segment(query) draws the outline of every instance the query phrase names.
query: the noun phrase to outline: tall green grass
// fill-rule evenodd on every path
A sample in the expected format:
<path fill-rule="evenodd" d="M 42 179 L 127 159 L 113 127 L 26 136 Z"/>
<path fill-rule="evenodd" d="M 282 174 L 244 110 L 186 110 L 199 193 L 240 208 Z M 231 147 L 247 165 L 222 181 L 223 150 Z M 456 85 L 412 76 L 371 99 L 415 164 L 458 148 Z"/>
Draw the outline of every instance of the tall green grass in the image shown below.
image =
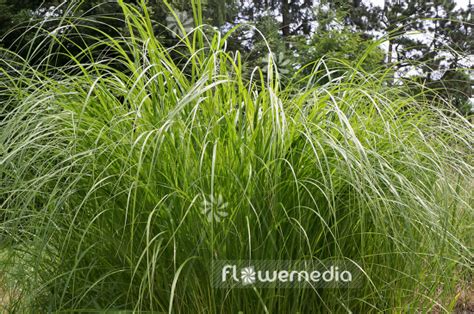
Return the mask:
<path fill-rule="evenodd" d="M 130 37 L 102 39 L 76 55 L 65 54 L 70 60 L 67 67 L 29 66 L 27 60 L 3 62 L 1 76 L 4 109 L 0 137 L 0 233 L 15 267 L 15 278 L 24 285 L 12 307 L 19 311 L 125 310 L 140 312 L 206 313 L 263 312 L 272 313 L 452 311 L 460 288 L 472 279 L 472 163 L 473 127 L 465 118 L 447 114 L 404 91 L 403 87 L 386 84 L 390 71 L 370 74 L 341 63 L 342 76 L 333 77 L 322 61 L 315 63 L 309 77 L 296 72 L 293 82 L 282 87 L 277 69 L 271 61 L 265 74 L 260 68 L 246 74 L 239 52 L 225 51 L 227 36 L 201 26 L 181 38 L 176 47 L 164 47 L 155 36 L 144 5 L 141 9 L 121 3 Z M 210 283 L 211 264 L 214 259 L 295 260 L 330 258 L 357 260 L 365 276 L 359 289 L 213 289 Z M 205 208 L 211 198 L 227 203 L 223 215 L 209 221 Z M 67 46 L 68 34 L 51 34 L 55 45 Z M 115 59 L 94 55 L 106 46 Z M 317 84 L 322 76 L 329 83 Z"/>

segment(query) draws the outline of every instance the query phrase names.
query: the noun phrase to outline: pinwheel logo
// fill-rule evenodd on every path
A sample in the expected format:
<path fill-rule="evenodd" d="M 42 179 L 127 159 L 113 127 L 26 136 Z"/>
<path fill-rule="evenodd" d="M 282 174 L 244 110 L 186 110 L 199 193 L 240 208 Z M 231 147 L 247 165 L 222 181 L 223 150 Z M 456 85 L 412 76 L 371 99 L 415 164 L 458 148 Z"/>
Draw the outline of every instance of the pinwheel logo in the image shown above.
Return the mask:
<path fill-rule="evenodd" d="M 222 218 L 228 217 L 228 213 L 224 210 L 228 207 L 228 203 L 224 201 L 223 196 L 220 194 L 216 197 L 211 194 L 207 197 L 204 196 L 202 214 L 204 214 L 209 222 L 220 222 Z"/>
<path fill-rule="evenodd" d="M 255 283 L 256 279 L 256 275 L 255 268 L 252 266 L 248 267 L 246 267 L 241 270 L 241 275 L 242 283 L 243 285 L 247 285 Z"/>

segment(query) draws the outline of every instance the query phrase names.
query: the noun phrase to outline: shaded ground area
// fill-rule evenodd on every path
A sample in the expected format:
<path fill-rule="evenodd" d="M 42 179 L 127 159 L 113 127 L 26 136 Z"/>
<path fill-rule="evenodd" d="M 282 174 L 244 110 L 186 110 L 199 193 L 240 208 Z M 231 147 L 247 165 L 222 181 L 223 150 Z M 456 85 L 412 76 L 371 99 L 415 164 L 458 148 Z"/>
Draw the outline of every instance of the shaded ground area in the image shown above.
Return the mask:
<path fill-rule="evenodd" d="M 474 313 L 474 285 L 471 283 L 470 287 L 467 289 L 460 292 L 460 295 L 457 303 L 455 309 L 455 313 Z"/>

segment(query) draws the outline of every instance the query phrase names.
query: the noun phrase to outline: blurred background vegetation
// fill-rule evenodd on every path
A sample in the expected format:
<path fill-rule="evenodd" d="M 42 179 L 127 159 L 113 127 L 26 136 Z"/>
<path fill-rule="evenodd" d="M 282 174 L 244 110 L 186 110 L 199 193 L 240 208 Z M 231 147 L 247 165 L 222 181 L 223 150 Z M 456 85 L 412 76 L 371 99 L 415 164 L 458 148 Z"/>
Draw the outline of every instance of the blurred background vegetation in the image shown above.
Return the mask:
<path fill-rule="evenodd" d="M 465 0 L 387 0 L 376 2 L 356 0 L 351 1 L 331 0 L 204 0 L 202 4 L 203 20 L 208 24 L 225 31 L 240 23 L 246 23 L 256 27 L 267 39 L 284 80 L 297 69 L 324 57 L 331 59 L 335 58 L 361 68 L 369 73 L 384 67 L 392 70 L 393 84 L 403 84 L 414 94 L 418 94 L 420 86 L 429 87 L 430 93 L 439 93 L 445 101 L 439 106 L 454 105 L 463 115 L 472 115 L 474 111 L 473 92 L 473 73 L 472 68 L 474 55 L 473 16 L 473 5 Z M 46 31 L 45 36 L 64 23 L 65 18 L 76 18 L 74 37 L 78 32 L 86 35 L 77 40 L 71 39 L 69 46 L 55 48 L 76 52 L 107 34 L 113 35 L 128 34 L 121 18 L 122 11 L 116 1 L 84 0 L 80 1 L 38 0 L 0 0 L 0 45 L 30 58 L 30 62 L 39 63 L 48 54 L 40 49 L 32 54 L 30 49 L 36 45 L 26 45 L 24 41 L 44 41 L 34 26 L 39 24 Z M 247 65 L 264 65 L 267 60 L 268 49 L 260 34 L 252 27 L 240 29 L 228 42 L 229 50 L 239 50 L 243 55 Z M 162 0 L 148 0 L 147 5 L 155 22 L 155 33 L 165 45 L 172 45 L 178 41 L 179 30 L 174 19 L 169 17 L 169 11 Z M 191 1 L 187 0 L 168 1 L 177 12 L 185 27 L 194 27 Z M 101 24 L 101 32 L 88 26 L 93 21 Z M 30 28 L 35 29 L 29 36 L 19 36 Z M 56 54 L 56 65 L 61 65 L 62 60 L 60 54 Z M 366 49 L 372 45 L 377 45 L 379 49 Z M 52 47 L 38 45 L 48 50 Z M 82 26 L 76 19 L 83 19 Z M 338 67 L 333 64 L 327 67 Z"/>

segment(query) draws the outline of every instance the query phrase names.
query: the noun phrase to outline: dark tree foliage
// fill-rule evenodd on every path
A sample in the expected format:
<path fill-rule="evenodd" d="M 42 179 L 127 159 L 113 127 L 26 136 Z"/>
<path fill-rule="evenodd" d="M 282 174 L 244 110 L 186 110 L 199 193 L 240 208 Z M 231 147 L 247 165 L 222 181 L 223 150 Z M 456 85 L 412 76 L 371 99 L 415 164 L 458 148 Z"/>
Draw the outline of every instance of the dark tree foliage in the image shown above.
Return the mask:
<path fill-rule="evenodd" d="M 386 63 L 397 67 L 401 76 L 411 72 L 411 78 L 423 82 L 428 86 L 435 87 L 438 91 L 443 89 L 442 94 L 464 112 L 469 110 L 469 99 L 473 93 L 471 88 L 472 78 L 460 69 L 470 68 L 469 57 L 474 52 L 473 15 L 473 6 L 471 5 L 466 9 L 457 8 L 454 0 L 385 0 L 383 7 L 372 6 L 360 1 L 327 0 L 323 2 L 343 15 L 345 24 L 353 28 L 355 33 L 363 33 L 367 37 L 383 34 L 387 36 L 388 40 Z M 412 73 L 417 73 L 418 77 L 414 77 Z"/>
<path fill-rule="evenodd" d="M 463 69 L 473 67 L 468 58 L 474 52 L 473 15 L 473 5 L 466 9 L 457 8 L 454 0 L 385 0 L 383 7 L 370 5 L 368 1 L 350 0 L 201 0 L 204 22 L 222 29 L 244 22 L 257 26 L 266 36 L 275 54 L 298 59 L 284 64 L 303 64 L 326 55 L 357 59 L 351 46 L 335 41 L 331 44 L 332 38 L 339 40 L 352 33 L 355 39 L 349 42 L 357 43 L 355 49 L 364 41 L 370 42 L 374 38 L 383 35 L 387 36 L 385 63 L 398 69 L 393 80 L 400 76 L 422 82 L 439 90 L 444 88 L 443 94 L 462 110 L 469 110 L 469 99 L 472 95 L 472 79 Z M 61 65 L 61 51 L 77 53 L 102 35 L 94 27 L 113 35 L 126 35 L 127 31 L 120 21 L 121 11 L 116 1 L 82 0 L 68 1 L 69 7 L 59 0 L 0 0 L 0 46 L 11 48 L 23 56 L 29 55 L 31 62 L 39 62 L 50 51 L 56 51 L 55 64 Z M 268 50 L 259 35 L 246 29 L 241 29 L 228 41 L 228 48 L 242 52 L 249 65 L 260 65 Z M 166 23 L 170 11 L 162 0 L 146 0 L 146 4 L 155 23 L 155 33 L 165 45 L 174 45 L 178 39 L 170 33 Z M 33 57 L 28 49 L 44 39 L 46 34 L 73 20 L 77 28 L 75 32 L 69 31 L 63 34 L 71 42 L 61 47 L 44 45 L 44 50 L 38 49 Z M 192 19 L 192 0 L 168 0 L 169 4 L 178 12 L 187 12 Z M 380 59 L 376 52 L 373 59 L 366 60 L 365 68 L 379 68 Z M 30 31 L 29 37 L 20 35 L 37 22 L 46 32 Z M 131 0 L 127 2 L 139 5 L 139 1 Z M 412 35 L 417 32 L 426 35 Z"/>

